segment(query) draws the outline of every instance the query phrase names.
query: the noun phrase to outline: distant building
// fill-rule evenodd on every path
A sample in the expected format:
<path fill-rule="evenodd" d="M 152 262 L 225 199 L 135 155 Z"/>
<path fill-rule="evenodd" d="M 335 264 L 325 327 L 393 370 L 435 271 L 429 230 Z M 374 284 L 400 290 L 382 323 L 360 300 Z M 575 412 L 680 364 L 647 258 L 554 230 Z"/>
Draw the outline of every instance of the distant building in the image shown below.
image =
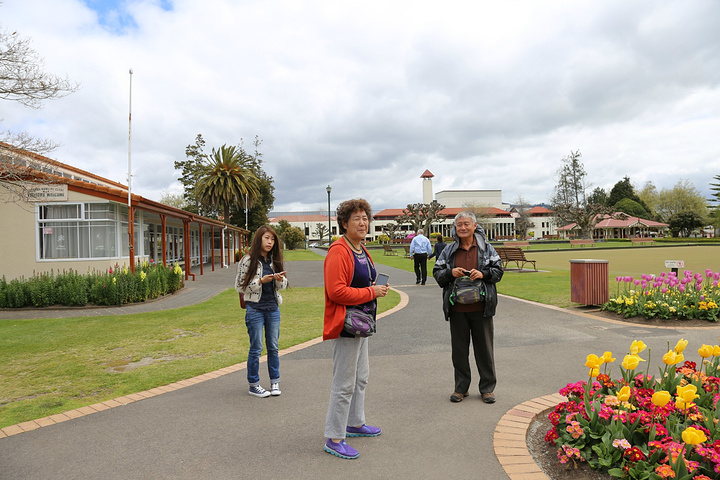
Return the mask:
<path fill-rule="evenodd" d="M 624 238 L 657 236 L 663 234 L 669 226 L 668 224 L 640 218 L 638 217 L 627 216 L 624 220 L 612 218 L 608 215 L 604 215 L 602 220 L 598 221 L 595 225 L 593 232 L 593 238 L 598 239 Z M 579 235 L 579 228 L 575 222 L 556 229 L 561 238 L 570 238 Z"/>
<path fill-rule="evenodd" d="M 327 242 L 328 238 L 328 222 L 331 226 L 331 236 L 336 236 L 338 233 L 338 229 L 335 215 L 331 215 L 329 222 L 327 212 L 321 212 L 271 212 L 268 219 L 270 224 L 277 225 L 283 220 L 287 221 L 292 227 L 296 227 L 303 231 L 307 242 L 310 243 L 316 243 Z M 318 227 L 324 227 L 324 235 L 322 239 L 318 234 Z"/>
<path fill-rule="evenodd" d="M 520 215 L 517 210 L 511 210 L 510 205 L 502 203 L 502 191 L 497 189 L 489 190 L 444 190 L 434 194 L 432 182 L 434 176 L 428 169 L 421 174 L 423 203 L 428 204 L 435 202 L 446 206 L 441 212 L 446 218 L 433 223 L 426 235 L 437 233 L 449 238 L 455 215 L 464 210 L 469 210 L 476 214 L 479 223 L 486 232 L 489 239 L 495 241 L 516 239 L 515 219 Z M 327 231 L 328 217 L 327 212 L 271 212 L 269 221 L 273 224 L 278 224 L 282 220 L 288 221 L 291 226 L 297 227 L 304 231 L 309 243 L 327 241 L 327 235 L 321 240 L 316 233 L 317 225 L 324 225 Z M 397 236 L 404 237 L 415 233 L 414 228 L 411 224 L 397 225 L 396 218 L 404 214 L 406 209 L 402 208 L 387 208 L 373 214 L 367 240 L 374 241 L 380 236 L 392 229 Z M 527 210 L 532 226 L 529 230 L 535 231 L 535 238 L 556 238 L 556 218 L 553 211 L 540 205 Z M 337 224 L 334 215 L 331 220 L 333 236 L 337 235 Z"/>

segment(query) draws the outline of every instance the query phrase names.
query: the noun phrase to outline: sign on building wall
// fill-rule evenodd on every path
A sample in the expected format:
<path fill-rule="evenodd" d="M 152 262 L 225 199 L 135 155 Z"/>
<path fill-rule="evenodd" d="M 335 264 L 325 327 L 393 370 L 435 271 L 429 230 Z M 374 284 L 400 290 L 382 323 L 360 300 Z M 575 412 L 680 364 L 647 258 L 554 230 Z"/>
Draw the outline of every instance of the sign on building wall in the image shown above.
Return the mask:
<path fill-rule="evenodd" d="M 49 202 L 53 201 L 62 202 L 68 201 L 68 185 L 34 185 L 28 189 L 28 201 L 41 202 Z"/>

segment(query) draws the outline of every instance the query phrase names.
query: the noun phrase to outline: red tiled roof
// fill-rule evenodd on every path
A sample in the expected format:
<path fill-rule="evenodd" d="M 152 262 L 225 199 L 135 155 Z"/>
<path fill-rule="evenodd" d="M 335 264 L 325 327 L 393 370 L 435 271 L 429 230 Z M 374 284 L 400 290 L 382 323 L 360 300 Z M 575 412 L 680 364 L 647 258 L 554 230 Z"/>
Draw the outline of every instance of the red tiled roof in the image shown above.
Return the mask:
<path fill-rule="evenodd" d="M 534 206 L 526 211 L 527 214 L 532 215 L 545 215 L 552 214 L 555 212 L 552 210 L 548 209 L 544 207 L 536 206 Z"/>
<path fill-rule="evenodd" d="M 422 174 L 420 178 L 433 178 L 434 176 L 430 171 L 426 169 L 424 173 Z"/>

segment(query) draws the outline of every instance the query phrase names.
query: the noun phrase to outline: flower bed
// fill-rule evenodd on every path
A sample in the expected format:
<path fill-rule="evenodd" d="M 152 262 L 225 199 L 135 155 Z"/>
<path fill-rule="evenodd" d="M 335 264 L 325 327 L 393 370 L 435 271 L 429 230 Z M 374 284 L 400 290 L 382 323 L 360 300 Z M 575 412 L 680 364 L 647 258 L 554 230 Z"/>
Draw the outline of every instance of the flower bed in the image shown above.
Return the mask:
<path fill-rule="evenodd" d="M 602 309 L 622 315 L 626 318 L 640 316 L 649 319 L 654 318 L 667 319 L 671 318 L 686 319 L 698 319 L 718 322 L 720 315 L 720 289 L 719 285 L 720 273 L 707 269 L 704 275 L 686 270 L 680 278 L 674 272 L 670 273 L 663 272 L 659 276 L 644 274 L 636 279 L 630 276 L 624 277 L 616 277 L 617 287 L 617 295 L 604 305 Z"/>
<path fill-rule="evenodd" d="M 585 365 L 590 368 L 588 380 L 568 385 L 559 391 L 569 400 L 558 405 L 548 416 L 553 426 L 544 437 L 558 448 L 558 462 L 572 468 L 583 462 L 616 478 L 657 480 L 671 478 L 678 480 L 699 480 L 720 479 L 720 430 L 719 426 L 720 346 L 703 345 L 699 347 L 700 364 L 685 360 L 684 351 L 688 342 L 682 339 L 662 357 L 664 365 L 657 377 L 649 375 L 649 366 L 639 374 L 634 373 L 645 360 L 639 355 L 646 349 L 643 342 L 635 340 L 621 364 L 621 377 L 613 380 L 607 370 L 608 364 L 615 361 L 610 351 L 600 356 L 588 354 Z"/>
<path fill-rule="evenodd" d="M 58 304 L 66 306 L 105 305 L 119 305 L 146 301 L 164 295 L 173 293 L 183 287 L 183 272 L 177 263 L 171 266 L 156 265 L 153 261 L 138 262 L 134 274 L 125 266 L 121 268 L 117 265 L 104 272 L 93 271 L 83 276 L 74 271 L 58 273 L 51 272 L 36 275 L 29 279 L 15 279 L 7 282 L 4 276 L 0 278 L 0 308 L 47 307 Z"/>

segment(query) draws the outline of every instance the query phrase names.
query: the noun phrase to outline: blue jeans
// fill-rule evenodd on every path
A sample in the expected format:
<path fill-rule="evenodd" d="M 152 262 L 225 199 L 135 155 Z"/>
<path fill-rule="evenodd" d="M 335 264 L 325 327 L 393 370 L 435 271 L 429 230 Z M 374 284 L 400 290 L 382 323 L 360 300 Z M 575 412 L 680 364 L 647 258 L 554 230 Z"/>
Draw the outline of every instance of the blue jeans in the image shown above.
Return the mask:
<path fill-rule="evenodd" d="M 271 383 L 279 382 L 280 377 L 279 367 L 278 343 L 280 324 L 280 311 L 277 309 L 270 311 L 254 309 L 249 304 L 247 307 L 245 321 L 247 327 L 250 343 L 247 364 L 247 378 L 250 385 L 257 385 L 260 383 L 259 372 L 259 361 L 260 355 L 263 349 L 263 327 L 265 330 L 265 338 L 267 350 L 267 361 L 269 374 Z"/>

